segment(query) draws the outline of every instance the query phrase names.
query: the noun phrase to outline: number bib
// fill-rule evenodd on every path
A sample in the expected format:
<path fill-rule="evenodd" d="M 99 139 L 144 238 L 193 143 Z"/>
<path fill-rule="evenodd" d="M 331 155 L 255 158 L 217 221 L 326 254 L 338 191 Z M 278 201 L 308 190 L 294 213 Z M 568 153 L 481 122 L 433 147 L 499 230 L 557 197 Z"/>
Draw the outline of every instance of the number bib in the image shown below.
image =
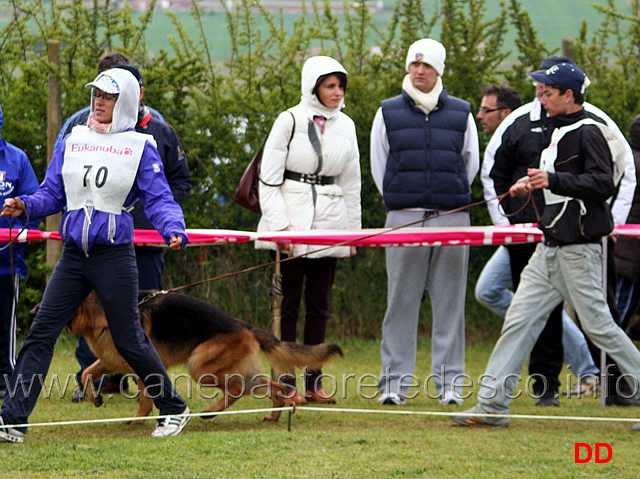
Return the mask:
<path fill-rule="evenodd" d="M 70 211 L 92 206 L 100 211 L 117 215 L 121 213 L 125 201 L 134 183 L 146 141 L 155 142 L 151 136 L 132 131 L 128 131 L 112 135 L 97 133 L 84 125 L 74 127 L 72 134 L 67 140 L 62 172 L 67 200 L 67 206 Z"/>

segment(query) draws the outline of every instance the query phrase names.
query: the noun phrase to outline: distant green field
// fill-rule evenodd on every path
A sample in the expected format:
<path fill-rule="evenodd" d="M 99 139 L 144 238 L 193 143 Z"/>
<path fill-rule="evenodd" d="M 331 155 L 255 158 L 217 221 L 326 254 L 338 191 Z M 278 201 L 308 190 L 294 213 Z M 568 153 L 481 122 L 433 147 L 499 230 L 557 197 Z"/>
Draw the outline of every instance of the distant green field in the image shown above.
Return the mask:
<path fill-rule="evenodd" d="M 587 21 L 590 34 L 599 27 L 602 21 L 602 15 L 591 6 L 594 2 L 604 4 L 604 0 L 591 2 L 583 0 L 567 0 L 560 2 L 553 0 L 527 0 L 522 3 L 528 11 L 541 39 L 552 49 L 560 48 L 563 37 L 576 38 L 583 20 Z M 205 31 L 212 49 L 212 54 L 215 60 L 224 60 L 229 57 L 230 43 L 223 12 L 210 12 L 205 17 Z M 166 33 L 174 31 L 166 14 L 159 12 L 154 19 L 153 28 L 148 37 L 148 47 L 154 51 L 161 48 L 170 51 L 170 46 Z M 374 13 L 374 22 L 381 27 L 386 26 L 391 18 L 391 9 L 387 9 Z M 178 12 L 178 17 L 187 27 L 187 31 L 195 32 L 195 22 L 187 12 Z M 499 0 L 488 0 L 486 18 L 491 19 L 499 13 Z M 627 0 L 616 0 L 619 10 L 631 13 Z M 284 16 L 286 25 L 291 26 L 298 15 L 288 12 Z M 435 10 L 438 0 L 425 0 L 426 11 Z M 515 35 L 512 31 L 507 39 L 506 48 L 512 50 Z M 372 37 L 370 46 L 376 45 L 376 39 Z M 434 32 L 437 38 L 438 32 Z"/>
<path fill-rule="evenodd" d="M 598 3 L 605 4 L 605 0 L 598 0 L 593 2 L 582 0 L 565 0 L 561 2 L 554 0 L 528 0 L 522 2 L 528 11 L 541 39 L 552 49 L 560 48 L 562 37 L 573 38 L 577 37 L 582 21 L 586 19 L 591 35 L 600 25 L 603 18 L 591 5 Z M 230 44 L 224 13 L 219 11 L 209 11 L 203 16 L 205 33 L 211 48 L 214 60 L 222 61 L 229 58 Z M 168 37 L 175 34 L 175 30 L 168 16 L 161 10 L 155 14 L 153 24 L 147 36 L 147 45 L 150 50 L 156 53 L 163 49 L 173 53 Z M 187 11 L 174 12 L 190 33 L 195 36 L 199 33 L 194 20 Z M 385 9 L 374 14 L 374 22 L 381 27 L 387 25 L 391 16 L 390 6 L 394 2 L 385 0 Z M 490 19 L 499 13 L 499 0 L 488 0 L 486 18 Z M 424 0 L 425 12 L 434 11 L 440 2 L 436 0 Z M 627 0 L 614 0 L 620 10 L 626 13 L 632 13 Z M 0 8 L 0 28 L 8 24 L 8 10 Z M 293 13 L 284 14 L 285 25 L 291 27 L 298 15 Z M 515 35 L 512 30 L 506 41 L 506 49 L 513 49 L 513 42 Z M 371 37 L 370 46 L 374 46 L 377 39 Z M 437 38 L 437 31 L 432 34 Z"/>

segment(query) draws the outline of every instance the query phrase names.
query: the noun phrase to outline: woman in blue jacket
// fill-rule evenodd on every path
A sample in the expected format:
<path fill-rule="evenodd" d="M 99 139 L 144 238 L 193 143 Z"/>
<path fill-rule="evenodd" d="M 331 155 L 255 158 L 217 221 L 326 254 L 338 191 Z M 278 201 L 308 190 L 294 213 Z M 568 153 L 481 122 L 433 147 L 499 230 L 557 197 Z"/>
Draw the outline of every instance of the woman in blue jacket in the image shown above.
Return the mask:
<path fill-rule="evenodd" d="M 179 250 L 188 242 L 182 210 L 174 200 L 164 174 L 163 165 L 151 136 L 135 132 L 140 92 L 137 79 L 127 70 L 113 69 L 99 75 L 86 86 L 91 88 L 91 113 L 86 126 L 76 126 L 55 152 L 43 182 L 34 194 L 5 200 L 1 215 L 17 217 L 26 212 L 31 219 L 44 217 L 64 210 L 60 230 L 64 243 L 63 252 L 46 288 L 36 317 L 19 355 L 0 414 L 0 439 L 23 443 L 26 423 L 35 405 L 51 361 L 57 337 L 91 290 L 95 290 L 104 308 L 114 342 L 119 352 L 142 380 L 162 417 L 151 436 L 163 437 L 178 435 L 189 420 L 189 411 L 184 400 L 177 394 L 156 351 L 138 321 L 138 279 L 133 243 L 133 221 L 129 210 L 139 197 L 149 218 L 171 249 Z"/>
<path fill-rule="evenodd" d="M 17 311 L 19 296 L 19 277 L 26 277 L 28 272 L 27 265 L 24 259 L 24 249 L 25 243 L 15 243 L 10 247 L 5 243 L 0 243 L 0 400 L 7 394 L 7 378 L 12 374 L 16 359 L 16 345 Z M 38 180 L 25 152 L 4 140 L 1 133 L 3 122 L 3 111 L 0 105 L 0 202 L 7 198 L 34 193 L 38 187 Z M 25 226 L 24 222 L 14 221 L 8 218 L 0 218 L 0 228 L 13 228 L 13 234 L 17 233 L 21 228 Z M 40 221 L 32 221 L 26 226 L 30 229 L 37 229 Z"/>

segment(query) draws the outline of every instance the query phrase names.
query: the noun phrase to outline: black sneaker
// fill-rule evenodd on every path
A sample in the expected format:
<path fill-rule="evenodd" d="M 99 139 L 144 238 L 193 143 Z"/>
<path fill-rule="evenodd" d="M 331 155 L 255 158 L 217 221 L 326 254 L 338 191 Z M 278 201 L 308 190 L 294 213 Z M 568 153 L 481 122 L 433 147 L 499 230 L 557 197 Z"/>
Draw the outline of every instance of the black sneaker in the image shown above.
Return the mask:
<path fill-rule="evenodd" d="M 14 428 L 4 426 L 5 424 L 4 419 L 0 415 L 0 439 L 8 442 L 17 443 L 23 443 L 25 434 L 22 432 Z"/>
<path fill-rule="evenodd" d="M 397 393 L 392 392 L 388 393 L 383 393 L 379 399 L 378 397 L 378 402 L 382 405 L 405 405 L 406 403 L 405 399 Z"/>
<path fill-rule="evenodd" d="M 73 393 L 71 398 L 72 402 L 76 403 L 81 402 L 87 400 L 87 397 L 85 391 L 80 387 L 78 387 L 76 391 Z"/>
<path fill-rule="evenodd" d="M 536 406 L 551 407 L 560 407 L 559 397 L 558 393 L 553 393 L 551 394 L 546 394 L 538 398 L 536 398 L 535 402 Z"/>
<path fill-rule="evenodd" d="M 634 398 L 628 398 L 618 395 L 613 395 L 606 398 L 605 403 L 608 406 L 622 406 L 624 407 L 629 406 L 633 406 L 640 407 L 640 401 Z"/>

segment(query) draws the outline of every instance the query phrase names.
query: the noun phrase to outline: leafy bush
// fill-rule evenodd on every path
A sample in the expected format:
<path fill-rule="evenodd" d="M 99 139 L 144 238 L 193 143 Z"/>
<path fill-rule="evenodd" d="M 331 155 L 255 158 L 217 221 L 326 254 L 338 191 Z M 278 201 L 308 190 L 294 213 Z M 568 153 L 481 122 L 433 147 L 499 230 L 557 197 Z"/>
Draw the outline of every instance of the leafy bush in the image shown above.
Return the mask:
<path fill-rule="evenodd" d="M 475 111 L 480 102 L 482 86 L 496 82 L 507 82 L 520 89 L 525 100 L 534 94 L 526 73 L 549 53 L 518 0 L 501 3 L 501 13 L 495 18 L 486 18 L 486 0 L 443 0 L 437 13 L 427 17 L 421 0 L 396 1 L 390 23 L 383 29 L 376 26 L 365 2 L 344 4 L 344 15 L 333 14 L 328 1 L 307 3 L 290 31 L 285 30 L 283 16 L 266 11 L 257 1 L 243 0 L 225 14 L 231 45 L 230 59 L 221 65 L 211 61 L 211 47 L 202 28 L 187 31 L 174 14 L 169 14 L 175 31 L 168 32 L 173 51 L 150 55 L 145 38 L 155 14 L 153 8 L 137 18 L 126 2 L 101 1 L 89 6 L 82 0 L 48 1 L 6 0 L 1 7 L 12 12 L 12 21 L 0 32 L 0 92 L 5 116 L 3 137 L 26 150 L 41 180 L 47 164 L 46 138 L 47 96 L 44 87 L 52 76 L 61 84 L 63 119 L 86 105 L 89 98 L 83 85 L 95 75 L 97 61 L 105 49 L 126 52 L 145 75 L 145 101 L 161 111 L 178 132 L 185 147 L 195 187 L 183 206 L 189 228 L 211 228 L 254 229 L 258 218 L 229 200 L 246 165 L 280 111 L 298 102 L 301 66 L 307 55 L 321 53 L 339 58 L 349 73 L 346 113 L 355 120 L 362 158 L 364 227 L 383 226 L 385 214 L 381 199 L 371 179 L 369 164 L 369 130 L 380 100 L 400 93 L 406 47 L 416 39 L 430 35 L 437 25 L 448 52 L 444 81 L 450 92 L 471 102 Z M 612 1 L 600 8 L 604 19 L 589 43 L 586 25 L 576 41 L 576 57 L 594 82 L 589 92 L 592 102 L 604 107 L 625 131 L 638 108 L 640 88 L 637 84 L 640 37 L 637 0 L 632 1 L 634 18 L 621 15 Z M 386 276 L 382 249 L 361 249 L 355 258 L 340 263 L 332 300 L 333 330 L 341 336 L 377 337 L 386 305 Z M 179 286 L 268 261 L 268 256 L 249 245 L 191 248 L 179 253 L 167 252 L 166 287 Z M 220 281 L 206 283 L 189 291 L 263 327 L 269 323 L 267 292 L 271 270 L 264 269 Z M 468 323 L 471 335 L 492 335 L 500 327 L 500 320 L 476 304 L 472 294 L 476 279 L 492 248 L 472 248 L 467 299 Z M 23 329 L 28 321 L 26 312 L 40 297 L 49 268 L 44 264 L 44 245 L 29 245 L 30 274 L 21 311 Z M 62 43 L 62 62 L 58 67 L 47 60 L 47 41 L 58 40 Z M 504 47 L 505 36 L 511 28 L 516 31 L 516 62 Z M 472 210 L 472 224 L 491 223 L 484 206 Z M 202 11 L 195 1 L 191 10 L 197 25 L 202 26 Z M 479 179 L 473 185 L 474 202 L 483 199 Z M 376 38 L 380 53 L 367 49 L 368 39 Z M 427 302 L 423 307 L 425 317 L 430 317 Z M 422 331 L 429 331 L 428 321 L 423 322 Z"/>

